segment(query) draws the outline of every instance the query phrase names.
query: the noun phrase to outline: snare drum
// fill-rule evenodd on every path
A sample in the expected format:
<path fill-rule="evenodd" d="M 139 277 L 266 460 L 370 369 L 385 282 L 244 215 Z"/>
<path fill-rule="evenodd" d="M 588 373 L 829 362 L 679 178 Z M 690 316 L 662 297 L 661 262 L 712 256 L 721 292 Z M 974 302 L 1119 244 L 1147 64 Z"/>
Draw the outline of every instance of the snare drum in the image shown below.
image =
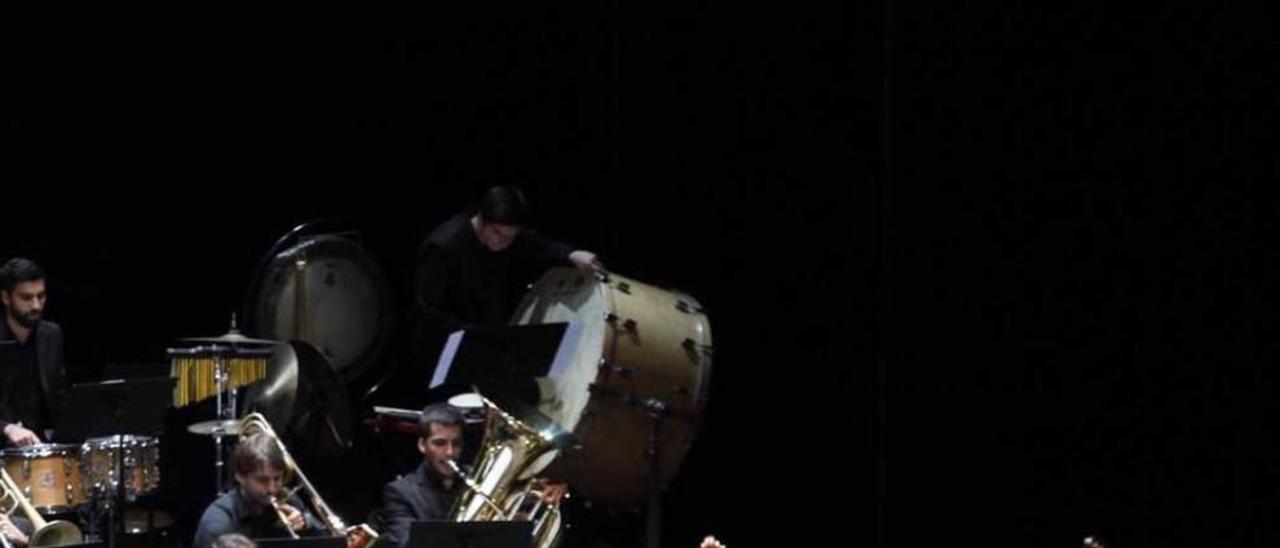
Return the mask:
<path fill-rule="evenodd" d="M 81 480 L 80 447 L 73 445 L 44 444 L 6 450 L 0 453 L 3 457 L 5 470 L 22 491 L 24 495 L 39 512 L 49 514 L 69 512 L 86 500 Z"/>
<path fill-rule="evenodd" d="M 153 491 L 158 487 L 160 479 L 158 441 L 153 437 L 126 435 L 94 438 L 87 441 L 82 445 L 83 463 L 83 475 L 86 481 L 85 490 L 88 496 L 109 501 L 117 486 L 118 470 L 117 449 L 122 448 L 123 454 L 125 490 L 129 500 Z"/>

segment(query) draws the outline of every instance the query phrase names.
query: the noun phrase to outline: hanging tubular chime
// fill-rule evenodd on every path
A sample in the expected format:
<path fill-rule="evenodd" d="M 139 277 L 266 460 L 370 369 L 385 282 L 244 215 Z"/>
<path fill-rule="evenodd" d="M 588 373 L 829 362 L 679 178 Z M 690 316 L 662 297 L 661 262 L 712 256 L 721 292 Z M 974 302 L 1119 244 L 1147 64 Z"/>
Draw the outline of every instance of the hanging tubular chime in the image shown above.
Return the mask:
<path fill-rule="evenodd" d="M 171 377 L 175 379 L 173 406 L 180 407 L 191 405 L 216 395 L 219 390 L 217 375 L 220 368 L 226 372 L 225 389 L 230 390 L 242 387 L 265 378 L 267 373 L 267 361 L 274 351 L 268 348 L 251 349 L 217 345 L 186 348 L 169 348 L 168 353 L 171 363 Z"/>

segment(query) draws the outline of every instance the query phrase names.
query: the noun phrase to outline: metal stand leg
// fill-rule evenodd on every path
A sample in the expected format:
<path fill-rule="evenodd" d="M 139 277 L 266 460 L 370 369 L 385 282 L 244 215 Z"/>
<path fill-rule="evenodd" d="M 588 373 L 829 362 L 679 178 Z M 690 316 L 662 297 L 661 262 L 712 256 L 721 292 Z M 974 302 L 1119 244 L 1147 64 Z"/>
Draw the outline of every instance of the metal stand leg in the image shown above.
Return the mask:
<path fill-rule="evenodd" d="M 660 400 L 650 399 L 643 403 L 649 415 L 653 422 L 648 442 L 649 470 L 649 481 L 647 501 L 646 526 L 645 538 L 647 548 L 659 548 L 661 544 L 661 529 L 662 521 L 661 510 L 663 491 L 662 481 L 660 477 L 660 465 L 661 427 L 666 414 L 666 404 Z"/>

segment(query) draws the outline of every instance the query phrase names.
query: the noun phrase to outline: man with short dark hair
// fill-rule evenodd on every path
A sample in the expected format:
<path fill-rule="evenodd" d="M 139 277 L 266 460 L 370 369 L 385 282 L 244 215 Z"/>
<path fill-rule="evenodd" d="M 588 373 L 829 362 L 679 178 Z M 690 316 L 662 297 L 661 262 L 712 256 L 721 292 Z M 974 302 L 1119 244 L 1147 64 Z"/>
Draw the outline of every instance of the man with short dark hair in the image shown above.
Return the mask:
<path fill-rule="evenodd" d="M 272 504 L 280 497 L 288 470 L 283 453 L 276 438 L 264 433 L 257 433 L 241 439 L 234 452 L 231 461 L 237 486 L 214 501 L 206 510 L 200 520 L 193 544 L 197 548 L 209 548 L 218 537 L 231 533 L 237 533 L 252 538 L 286 537 L 290 534 L 284 527 L 284 521 L 296 533 L 309 536 L 325 532 L 323 525 L 310 513 L 297 495 L 284 502 L 278 502 L 279 511 Z"/>
<path fill-rule="evenodd" d="M 4 320 L 0 322 L 0 427 L 3 431 L 5 443 L 22 446 L 34 444 L 49 436 L 55 422 L 56 405 L 60 402 L 66 385 L 63 332 L 58 324 L 45 320 L 43 316 L 47 297 L 45 273 L 35 262 L 24 258 L 13 258 L 0 267 L 0 302 L 4 307 Z"/>
<path fill-rule="evenodd" d="M 418 324 L 414 334 L 414 356 L 417 366 L 433 364 L 448 333 L 470 326 L 506 324 L 520 297 L 519 290 L 547 269 L 559 263 L 600 270 L 604 268 L 593 252 L 547 238 L 529 227 L 530 209 L 524 194 L 519 188 L 498 185 L 488 190 L 479 205 L 467 209 L 432 230 L 421 244 L 417 262 L 416 289 Z"/>
<path fill-rule="evenodd" d="M 463 447 L 463 416 L 458 409 L 446 403 L 436 403 L 425 407 L 419 420 L 418 449 L 424 459 L 415 471 L 388 484 L 383 491 L 381 508 L 375 512 L 370 521 L 379 533 L 379 546 L 403 547 L 408 541 L 410 525 L 413 521 L 446 519 L 454 501 L 463 486 L 448 463 L 459 458 Z"/>

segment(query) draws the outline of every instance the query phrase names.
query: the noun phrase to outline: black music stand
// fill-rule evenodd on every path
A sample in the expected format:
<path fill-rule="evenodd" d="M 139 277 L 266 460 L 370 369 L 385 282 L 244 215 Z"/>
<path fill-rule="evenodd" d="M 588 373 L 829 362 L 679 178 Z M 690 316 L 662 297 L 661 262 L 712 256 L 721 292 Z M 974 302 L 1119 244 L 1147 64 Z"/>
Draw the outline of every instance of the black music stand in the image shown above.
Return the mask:
<path fill-rule="evenodd" d="M 73 385 L 66 394 L 55 432 L 59 441 L 80 441 L 95 437 L 116 436 L 116 488 L 108 514 L 110 524 L 107 537 L 107 546 L 116 547 L 117 535 L 123 535 L 127 482 L 124 477 L 123 434 L 152 435 L 162 430 L 164 410 L 171 405 L 174 381 L 169 376 L 134 380 L 110 380 L 99 383 Z"/>
<path fill-rule="evenodd" d="M 472 522 L 432 521 L 416 521 L 411 524 L 407 548 L 532 548 L 533 523 L 529 521 L 494 521 Z"/>
<path fill-rule="evenodd" d="M 482 384 L 492 391 L 502 391 L 535 406 L 540 398 L 536 377 L 556 378 L 569 369 L 579 344 L 584 327 L 581 322 L 526 325 L 482 326 L 454 332 L 447 341 L 432 376 L 428 391 L 447 396 L 468 392 L 474 384 Z"/>
<path fill-rule="evenodd" d="M 347 545 L 347 540 L 342 537 L 305 537 L 296 539 L 290 538 L 277 538 L 253 539 L 258 548 L 345 548 Z"/>
<path fill-rule="evenodd" d="M 485 326 L 458 331 L 451 334 L 442 352 L 432 377 L 430 389 L 447 382 L 453 384 L 469 384 L 480 381 L 537 377 L 556 377 L 569 367 L 583 330 L 583 324 L 575 322 L 526 325 Z"/>

